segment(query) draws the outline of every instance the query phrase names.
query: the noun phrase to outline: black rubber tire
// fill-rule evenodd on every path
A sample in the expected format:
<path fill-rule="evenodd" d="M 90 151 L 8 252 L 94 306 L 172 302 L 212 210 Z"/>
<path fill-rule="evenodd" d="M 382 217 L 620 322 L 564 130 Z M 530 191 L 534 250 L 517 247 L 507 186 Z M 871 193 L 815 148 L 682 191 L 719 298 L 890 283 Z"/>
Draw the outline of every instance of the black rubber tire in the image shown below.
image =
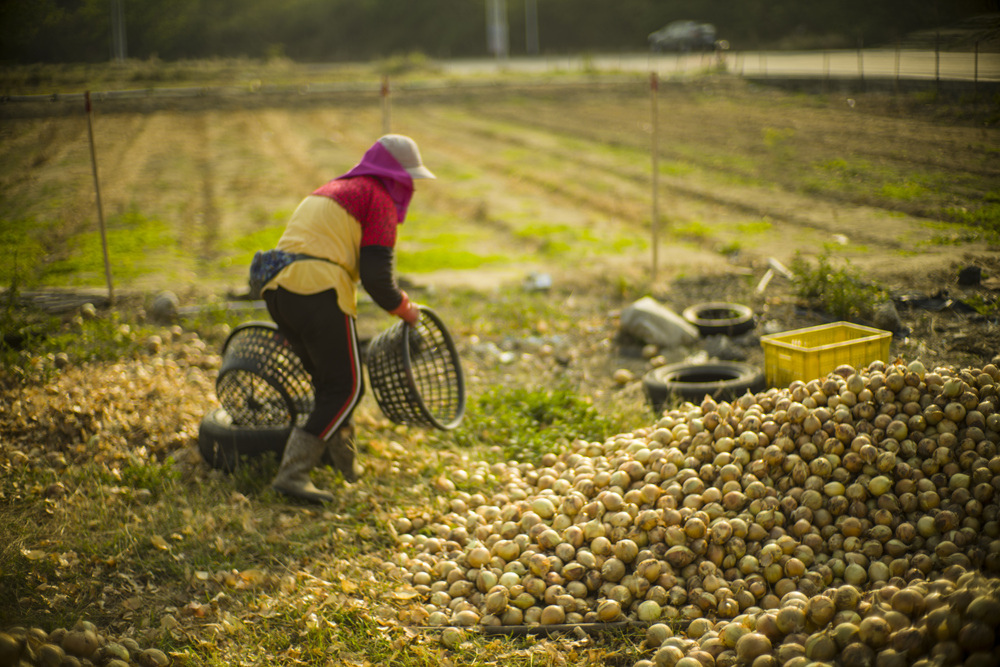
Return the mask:
<path fill-rule="evenodd" d="M 724 335 L 729 336 L 737 336 L 752 330 L 755 326 L 755 317 L 752 309 L 742 304 L 726 302 L 706 302 L 693 305 L 685 309 L 682 313 L 682 318 L 697 328 L 702 336 Z"/>
<path fill-rule="evenodd" d="M 732 400 L 748 392 L 757 392 L 764 388 L 764 373 L 757 368 L 747 364 L 736 362 L 716 362 L 703 364 L 689 364 L 683 363 L 664 366 L 649 371 L 643 378 L 643 385 L 652 408 L 658 414 L 662 411 L 664 406 L 672 396 L 694 402 L 700 402 L 707 394 L 716 400 Z"/>
<path fill-rule="evenodd" d="M 291 426 L 241 426 L 232 424 L 232 420 L 223 408 L 213 410 L 204 416 L 200 424 L 198 441 L 199 451 L 206 462 L 214 468 L 230 472 L 234 471 L 240 464 L 241 459 L 254 458 L 273 453 L 280 459 L 291 430 Z"/>

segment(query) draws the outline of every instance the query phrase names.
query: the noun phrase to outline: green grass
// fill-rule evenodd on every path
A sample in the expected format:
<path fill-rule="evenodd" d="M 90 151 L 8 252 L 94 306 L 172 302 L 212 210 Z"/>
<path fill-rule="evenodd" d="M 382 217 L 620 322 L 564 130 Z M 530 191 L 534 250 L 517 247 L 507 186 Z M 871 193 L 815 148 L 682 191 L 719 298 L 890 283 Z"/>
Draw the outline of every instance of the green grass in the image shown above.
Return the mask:
<path fill-rule="evenodd" d="M 604 254 L 610 251 L 615 253 L 644 248 L 647 244 L 645 240 L 637 237 L 623 234 L 614 236 L 610 239 L 603 238 L 594 232 L 590 226 L 540 222 L 530 222 L 518 227 L 514 233 L 516 237 L 523 239 L 529 243 L 537 243 L 541 253 L 551 258 L 567 257 L 573 259 L 593 255 Z"/>
<path fill-rule="evenodd" d="M 51 362 L 58 355 L 77 363 L 100 362 L 133 356 L 142 349 L 146 338 L 152 331 L 149 325 L 141 322 L 126 322 L 120 312 L 114 310 L 109 316 L 92 319 L 76 316 L 67 321 L 29 309 L 7 308 L 0 315 L 0 329 L 5 332 L 21 332 L 25 338 L 18 350 L 0 342 L 0 357 L 4 367 L 17 376 L 27 376 L 39 368 L 48 375 L 56 372 Z M 49 363 L 38 365 L 39 359 L 47 359 Z"/>
<path fill-rule="evenodd" d="M 963 300 L 976 311 L 979 315 L 995 318 L 1000 315 L 1000 300 L 994 296 L 982 294 L 973 294 Z"/>
<path fill-rule="evenodd" d="M 910 181 L 906 181 L 901 183 L 887 183 L 883 184 L 880 190 L 880 194 L 887 199 L 906 201 L 913 201 L 928 194 L 930 190 L 922 184 Z"/>
<path fill-rule="evenodd" d="M 995 239 L 1000 236 L 1000 204 L 996 201 L 997 195 L 992 192 L 992 201 L 988 201 L 978 208 L 973 209 L 950 207 L 944 210 L 948 218 L 962 224 L 982 229 Z"/>
<path fill-rule="evenodd" d="M 63 353 L 77 362 L 109 361 L 123 356 L 130 357 L 141 349 L 147 336 L 153 333 L 154 329 L 150 324 L 133 321 L 129 322 L 119 311 L 111 311 L 108 316 L 91 319 L 77 318 L 60 326 L 58 330 L 51 331 L 45 341 L 44 347 L 49 354 Z"/>
<path fill-rule="evenodd" d="M 456 438 L 460 445 L 481 445 L 495 448 L 500 454 L 495 460 L 515 460 L 536 463 L 546 454 L 560 454 L 576 438 L 601 442 L 605 437 L 621 431 L 623 424 L 619 421 L 602 416 L 590 403 L 564 386 L 551 390 L 516 388 L 492 388 L 477 398 L 462 430 Z"/>
<path fill-rule="evenodd" d="M 908 203 L 929 200 L 937 196 L 940 190 L 936 181 L 937 177 L 929 173 L 899 173 L 889 166 L 876 164 L 866 159 L 859 158 L 849 159 L 837 158 L 812 164 L 804 181 L 806 191 L 817 192 L 831 191 L 858 192 L 890 202 L 901 202 Z"/>
<path fill-rule="evenodd" d="M 888 295 L 885 289 L 866 280 L 858 269 L 848 262 L 842 262 L 838 267 L 827 250 L 818 256 L 815 264 L 811 264 L 800 255 L 797 255 L 790 268 L 794 275 L 793 281 L 798 295 L 820 309 L 841 320 L 851 321 L 859 318 L 870 320 L 879 305 L 888 299 Z"/>
<path fill-rule="evenodd" d="M 678 161 L 665 161 L 667 162 L 662 162 L 658 165 L 660 173 L 668 176 L 677 177 L 686 176 L 695 172 L 696 168 L 689 164 Z"/>
<path fill-rule="evenodd" d="M 702 242 L 713 238 L 713 230 L 709 225 L 701 221 L 693 220 L 672 223 L 669 230 L 673 235 L 679 238 Z"/>
<path fill-rule="evenodd" d="M 450 311 L 461 314 L 455 317 L 457 333 L 466 330 L 482 338 L 493 336 L 504 336 L 516 331 L 528 336 L 547 332 L 556 334 L 569 331 L 580 324 L 569 316 L 563 304 L 549 292 L 533 292 L 518 290 L 503 290 L 486 298 L 474 290 L 452 289 L 435 296 L 441 312 Z"/>
<path fill-rule="evenodd" d="M 112 276 L 122 280 L 132 280 L 148 272 L 151 266 L 162 262 L 165 250 L 171 256 L 174 243 L 168 224 L 161 220 L 149 218 L 135 210 L 107 218 L 105 233 L 109 258 L 112 268 Z M 47 265 L 42 276 L 43 281 L 58 284 L 101 284 L 105 281 L 103 239 L 99 229 L 72 236 L 66 243 L 66 252 L 62 258 Z"/>
<path fill-rule="evenodd" d="M 408 250 L 397 255 L 397 269 L 403 273 L 426 273 L 443 269 L 456 270 L 466 270 L 478 268 L 486 265 L 507 263 L 511 258 L 503 255 L 482 255 L 471 251 L 442 247 L 437 248 Z"/>
<path fill-rule="evenodd" d="M 926 217 L 935 217 L 947 223 L 957 234 L 947 232 L 934 239 L 934 244 L 967 243 L 979 240 L 973 235 L 961 231 L 961 227 L 981 230 L 988 241 L 1000 235 L 1000 206 L 996 202 L 1000 199 L 995 190 L 986 192 L 975 204 L 959 207 L 950 204 L 954 187 L 968 188 L 971 192 L 980 189 L 982 184 L 974 177 L 958 177 L 930 171 L 909 171 L 903 173 L 888 165 L 878 165 L 866 159 L 848 159 L 838 158 L 812 164 L 803 181 L 803 191 L 819 194 L 832 191 L 854 196 L 858 195 L 881 202 L 890 212 L 893 207 Z"/>
<path fill-rule="evenodd" d="M 237 237 L 230 241 L 228 246 L 241 255 L 237 261 L 243 261 L 248 267 L 255 251 L 271 249 L 275 247 L 285 228 L 284 221 L 253 232 L 249 234 Z"/>
<path fill-rule="evenodd" d="M 795 130 L 792 128 L 776 128 L 768 127 L 763 130 L 762 139 L 764 146 L 767 150 L 775 159 L 783 161 L 791 160 L 794 156 L 794 149 L 793 140 L 795 136 Z"/>
<path fill-rule="evenodd" d="M 925 225 L 935 231 L 930 240 L 924 243 L 927 245 L 938 246 L 957 245 L 981 242 L 989 239 L 989 234 L 984 232 L 981 228 L 944 222 L 929 222 Z"/>
<path fill-rule="evenodd" d="M 721 245 L 717 250 L 721 255 L 736 255 L 743 249 L 743 245 L 737 240 L 732 240 Z"/>
<path fill-rule="evenodd" d="M 36 219 L 2 219 L 0 223 L 0 246 L 3 260 L 0 264 L 0 284 L 9 285 L 26 279 L 30 282 L 34 281 L 34 268 L 41 264 L 46 251 L 39 232 L 41 225 Z"/>
<path fill-rule="evenodd" d="M 759 220 L 755 220 L 738 223 L 736 227 L 738 232 L 743 235 L 750 235 L 763 234 L 769 232 L 773 227 L 773 223 L 766 217 Z"/>
<path fill-rule="evenodd" d="M 856 159 L 848 160 L 841 158 L 835 158 L 818 164 L 817 166 L 824 171 L 844 179 L 851 179 L 863 176 L 872 170 L 872 164 L 868 160 L 862 159 Z"/>

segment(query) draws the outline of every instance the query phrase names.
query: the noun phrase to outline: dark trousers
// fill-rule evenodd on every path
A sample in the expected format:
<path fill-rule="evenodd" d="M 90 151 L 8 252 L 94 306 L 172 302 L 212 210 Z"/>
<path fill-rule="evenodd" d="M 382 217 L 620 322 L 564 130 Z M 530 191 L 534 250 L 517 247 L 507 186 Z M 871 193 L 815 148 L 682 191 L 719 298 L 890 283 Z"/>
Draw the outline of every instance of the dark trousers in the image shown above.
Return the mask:
<path fill-rule="evenodd" d="M 324 440 L 328 439 L 342 426 L 350 422 L 351 416 L 364 394 L 364 385 L 361 359 L 354 318 L 341 310 L 338 304 L 336 291 L 331 289 L 314 295 L 301 295 L 280 288 L 263 293 L 269 313 L 294 350 L 301 358 L 312 379 L 315 395 L 315 407 L 304 426 L 304 430 Z"/>

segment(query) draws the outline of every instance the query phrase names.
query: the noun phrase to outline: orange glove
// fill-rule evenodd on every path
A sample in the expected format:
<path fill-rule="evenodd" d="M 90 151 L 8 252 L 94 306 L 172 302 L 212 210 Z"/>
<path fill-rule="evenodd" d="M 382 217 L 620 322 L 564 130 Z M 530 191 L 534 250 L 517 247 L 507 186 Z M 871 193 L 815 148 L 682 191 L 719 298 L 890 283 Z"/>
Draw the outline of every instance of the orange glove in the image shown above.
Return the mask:
<path fill-rule="evenodd" d="M 393 315 L 399 317 L 409 324 L 414 325 L 419 321 L 420 315 L 420 310 L 417 304 L 412 302 L 405 291 L 401 291 L 403 298 L 399 306 L 389 312 Z"/>

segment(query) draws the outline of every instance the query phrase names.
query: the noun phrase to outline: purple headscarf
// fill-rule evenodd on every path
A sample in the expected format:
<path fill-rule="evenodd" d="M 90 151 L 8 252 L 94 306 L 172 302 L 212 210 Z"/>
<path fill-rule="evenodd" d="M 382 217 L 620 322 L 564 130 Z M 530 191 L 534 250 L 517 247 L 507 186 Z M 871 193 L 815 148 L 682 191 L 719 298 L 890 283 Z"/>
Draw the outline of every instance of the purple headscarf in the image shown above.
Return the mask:
<path fill-rule="evenodd" d="M 392 154 L 380 143 L 376 142 L 364 155 L 359 163 L 350 170 L 333 180 L 342 179 L 365 175 L 377 177 L 383 184 L 395 204 L 400 225 L 404 220 L 414 191 L 413 179 Z"/>

